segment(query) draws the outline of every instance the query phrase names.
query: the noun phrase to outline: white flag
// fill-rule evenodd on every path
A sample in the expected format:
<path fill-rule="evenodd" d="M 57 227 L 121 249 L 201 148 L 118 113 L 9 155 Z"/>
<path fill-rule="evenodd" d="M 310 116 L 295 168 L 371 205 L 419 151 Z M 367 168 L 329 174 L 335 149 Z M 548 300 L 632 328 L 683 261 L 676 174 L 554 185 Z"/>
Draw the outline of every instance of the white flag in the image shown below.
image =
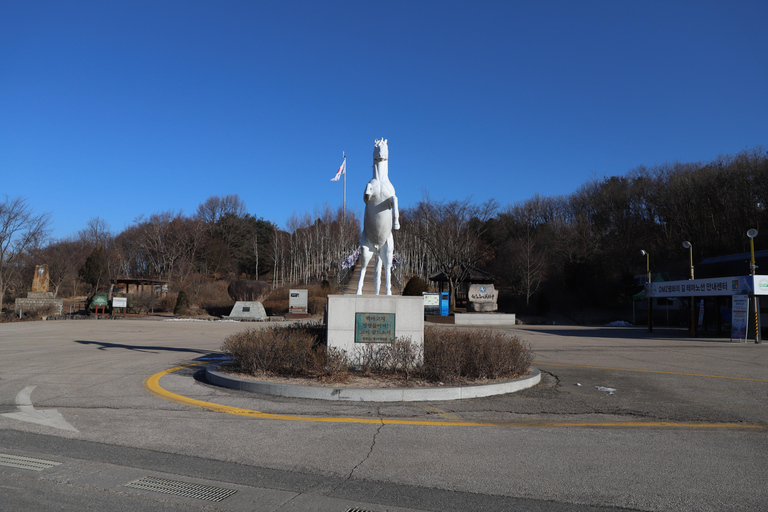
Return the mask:
<path fill-rule="evenodd" d="M 331 181 L 337 181 L 341 178 L 342 174 L 346 174 L 346 159 L 344 159 L 343 162 L 339 168 L 334 178 L 331 179 Z"/>

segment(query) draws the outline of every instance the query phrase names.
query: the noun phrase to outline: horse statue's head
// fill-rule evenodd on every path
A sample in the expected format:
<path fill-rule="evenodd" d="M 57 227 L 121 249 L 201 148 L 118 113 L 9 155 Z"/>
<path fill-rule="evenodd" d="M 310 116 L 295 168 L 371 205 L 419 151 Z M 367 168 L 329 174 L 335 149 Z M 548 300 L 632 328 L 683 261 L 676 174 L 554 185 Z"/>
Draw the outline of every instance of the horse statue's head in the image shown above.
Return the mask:
<path fill-rule="evenodd" d="M 388 149 L 387 140 L 382 138 L 383 139 L 376 139 L 373 153 L 373 157 L 375 161 L 388 160 Z"/>

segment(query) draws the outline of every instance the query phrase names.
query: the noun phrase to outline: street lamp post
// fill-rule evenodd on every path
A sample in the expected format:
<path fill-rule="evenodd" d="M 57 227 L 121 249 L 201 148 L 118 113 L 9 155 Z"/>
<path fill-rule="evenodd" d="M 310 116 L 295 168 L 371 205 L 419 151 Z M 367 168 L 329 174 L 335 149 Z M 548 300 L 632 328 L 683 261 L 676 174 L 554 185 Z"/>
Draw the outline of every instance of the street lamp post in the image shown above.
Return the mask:
<path fill-rule="evenodd" d="M 682 244 L 684 248 L 689 249 L 690 269 L 690 280 L 694 280 L 694 270 L 692 254 L 692 244 L 688 241 L 683 241 Z"/>
<path fill-rule="evenodd" d="M 652 303 L 652 297 L 650 296 L 651 288 L 651 275 L 649 259 L 649 254 L 646 250 L 641 250 L 641 255 L 646 256 L 647 283 L 646 296 L 648 300 L 647 309 L 647 317 L 648 333 L 652 332 L 653 328 Z"/>
<path fill-rule="evenodd" d="M 690 318 L 689 333 L 689 337 L 695 337 L 695 297 L 691 296 L 690 301 Z M 683 247 L 689 250 L 690 272 L 690 280 L 694 280 L 694 270 L 692 252 L 692 244 L 688 241 L 683 241 L 682 243 Z"/>
<path fill-rule="evenodd" d="M 761 343 L 760 308 L 758 295 L 753 290 L 754 315 L 755 337 L 755 343 L 757 344 Z M 747 231 L 747 235 L 750 240 L 750 251 L 751 255 L 750 266 L 750 274 L 754 277 L 756 270 L 754 247 L 754 239 L 759 232 L 753 228 Z M 753 289 L 754 287 L 754 278 L 753 280 Z"/>

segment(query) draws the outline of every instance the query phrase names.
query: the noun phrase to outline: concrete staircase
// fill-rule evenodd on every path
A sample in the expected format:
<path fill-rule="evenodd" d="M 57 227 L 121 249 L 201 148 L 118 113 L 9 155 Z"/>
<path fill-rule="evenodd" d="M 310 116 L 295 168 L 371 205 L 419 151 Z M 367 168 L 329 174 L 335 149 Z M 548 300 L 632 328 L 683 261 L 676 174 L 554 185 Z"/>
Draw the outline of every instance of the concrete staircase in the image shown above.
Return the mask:
<path fill-rule="evenodd" d="M 363 295 L 372 295 L 375 293 L 374 288 L 374 272 L 375 268 L 374 261 L 373 258 L 367 267 L 363 289 Z M 343 294 L 354 294 L 356 293 L 362 265 L 358 263 L 355 267 L 351 277 L 343 291 Z M 393 279 L 391 289 L 392 295 L 400 295 L 401 291 L 396 286 Z M 382 279 L 380 293 L 385 294 L 385 284 L 384 269 L 382 269 Z"/>

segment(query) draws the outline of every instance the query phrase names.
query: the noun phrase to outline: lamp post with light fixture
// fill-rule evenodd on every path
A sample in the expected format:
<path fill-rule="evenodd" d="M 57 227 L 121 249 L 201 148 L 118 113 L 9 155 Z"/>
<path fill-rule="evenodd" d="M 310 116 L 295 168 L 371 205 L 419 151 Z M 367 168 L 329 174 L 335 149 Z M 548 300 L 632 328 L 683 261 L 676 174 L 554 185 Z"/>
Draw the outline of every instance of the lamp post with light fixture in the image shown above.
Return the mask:
<path fill-rule="evenodd" d="M 692 252 L 692 244 L 688 241 L 683 241 L 682 244 L 684 248 L 689 249 L 690 271 L 690 280 L 694 280 L 694 270 Z"/>

